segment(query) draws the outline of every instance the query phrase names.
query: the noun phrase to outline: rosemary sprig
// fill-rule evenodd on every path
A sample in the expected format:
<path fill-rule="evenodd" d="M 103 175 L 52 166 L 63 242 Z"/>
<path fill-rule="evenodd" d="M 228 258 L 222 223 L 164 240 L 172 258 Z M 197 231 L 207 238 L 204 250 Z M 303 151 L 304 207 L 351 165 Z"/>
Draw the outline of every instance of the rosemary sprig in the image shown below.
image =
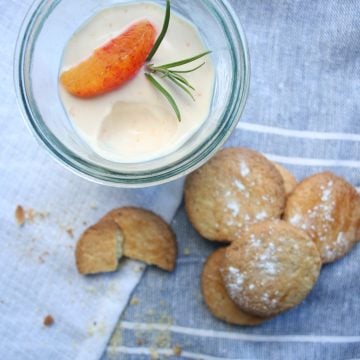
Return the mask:
<path fill-rule="evenodd" d="M 164 22 L 162 28 L 161 32 L 155 43 L 146 60 L 146 61 L 150 62 L 153 57 L 154 56 L 167 32 L 170 20 L 170 0 L 166 0 L 166 6 Z"/>
<path fill-rule="evenodd" d="M 168 91 L 151 75 L 147 73 L 145 73 L 146 78 L 147 77 L 151 84 L 155 86 L 166 98 L 169 102 L 173 108 L 179 121 L 181 121 L 181 115 L 178 107 L 175 101 Z"/>
<path fill-rule="evenodd" d="M 146 77 L 154 87 L 162 93 L 171 105 L 177 117 L 178 121 L 181 121 L 181 113 L 175 100 L 168 90 L 167 90 L 155 79 L 153 75 L 159 75 L 161 78 L 170 80 L 170 81 L 181 89 L 195 101 L 195 99 L 191 91 L 195 91 L 195 89 L 182 74 L 190 73 L 197 70 L 203 66 L 205 62 L 193 68 L 189 69 L 178 70 L 174 68 L 191 63 L 209 54 L 211 51 L 207 51 L 198 55 L 188 58 L 170 63 L 157 66 L 153 64 L 148 64 L 146 67 L 147 72 L 144 73 Z M 154 45 L 147 59 L 147 63 L 152 59 L 159 47 L 167 32 L 170 19 L 170 0 L 166 0 L 166 8 L 163 26 L 161 32 Z"/>
<path fill-rule="evenodd" d="M 195 89 L 187 80 L 182 74 L 193 72 L 203 66 L 206 63 L 203 63 L 196 67 L 191 69 L 185 70 L 175 70 L 171 68 L 187 64 L 200 58 L 210 53 L 208 51 L 194 57 L 182 60 L 172 63 L 156 66 L 152 64 L 147 65 L 147 69 L 149 73 L 156 74 L 158 73 L 162 76 L 160 77 L 168 79 L 176 85 L 178 86 L 184 91 L 191 97 L 194 102 L 196 100 L 190 90 L 194 91 Z"/>
<path fill-rule="evenodd" d="M 192 62 L 210 53 L 212 51 L 207 51 L 205 52 L 195 56 L 178 61 L 166 64 L 160 66 L 158 67 L 167 68 L 171 68 L 181 66 Z M 189 70 L 186 71 L 189 72 Z"/>

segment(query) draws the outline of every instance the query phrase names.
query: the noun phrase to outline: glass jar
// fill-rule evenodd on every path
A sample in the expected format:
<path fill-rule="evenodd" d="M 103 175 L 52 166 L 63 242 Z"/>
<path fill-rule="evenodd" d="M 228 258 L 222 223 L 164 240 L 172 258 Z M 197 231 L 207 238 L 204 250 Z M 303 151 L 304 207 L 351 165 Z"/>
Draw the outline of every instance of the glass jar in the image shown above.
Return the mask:
<path fill-rule="evenodd" d="M 108 161 L 95 153 L 80 137 L 74 130 L 62 105 L 58 92 L 58 74 L 63 50 L 73 33 L 88 19 L 105 8 L 124 3 L 139 2 L 124 0 L 85 0 L 81 1 L 65 0 L 37 0 L 30 9 L 22 25 L 16 48 L 14 70 L 15 85 L 19 104 L 27 124 L 34 135 L 50 154 L 68 168 L 79 175 L 98 183 L 122 187 L 143 187 L 167 182 L 185 175 L 199 167 L 225 142 L 238 122 L 244 108 L 248 93 L 250 72 L 249 65 L 249 57 L 245 35 L 236 15 L 226 0 L 172 0 L 171 5 L 173 10 L 194 24 L 198 29 L 205 45 L 212 50 L 211 56 L 215 69 L 215 79 L 213 97 L 208 117 L 199 130 L 182 146 L 170 154 L 147 162 L 128 164 Z M 151 1 L 165 6 L 165 1 L 153 0 Z"/>

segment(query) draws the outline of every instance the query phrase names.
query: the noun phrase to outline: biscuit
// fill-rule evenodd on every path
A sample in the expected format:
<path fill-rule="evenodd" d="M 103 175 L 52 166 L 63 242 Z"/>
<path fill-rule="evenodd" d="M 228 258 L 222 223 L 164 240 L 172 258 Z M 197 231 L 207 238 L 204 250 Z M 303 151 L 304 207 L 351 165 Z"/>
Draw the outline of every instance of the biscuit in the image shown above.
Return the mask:
<path fill-rule="evenodd" d="M 230 297 L 243 311 L 256 316 L 267 317 L 275 315 L 299 304 L 307 295 L 313 287 L 320 273 L 321 261 L 317 248 L 307 233 L 281 220 L 261 222 L 251 226 L 246 234 L 231 244 L 226 250 L 221 271 L 224 283 Z"/>
<path fill-rule="evenodd" d="M 204 165 L 187 177 L 185 187 L 185 205 L 189 219 L 196 230 L 205 238 L 209 240 L 230 242 L 234 240 L 251 224 L 265 220 L 278 218 L 282 215 L 285 204 L 285 191 L 282 177 L 273 164 L 260 154 L 254 151 L 243 148 L 227 148 L 219 152 Z"/>
<path fill-rule="evenodd" d="M 284 215 L 284 219 L 293 225 L 307 231 L 318 247 L 321 257 L 323 263 L 329 263 L 345 255 L 352 247 L 356 242 L 356 233 L 360 220 L 360 209 L 358 195 L 354 187 L 353 187 L 343 179 L 329 172 L 325 172 L 316 174 L 305 179 L 299 184 L 288 198 Z"/>
<path fill-rule="evenodd" d="M 75 253 L 77 270 L 82 274 L 93 274 L 103 272 L 108 272 L 115 271 L 118 267 L 118 262 L 122 255 L 122 250 L 123 236 L 121 230 L 115 222 L 111 220 L 104 220 L 88 228 L 82 235 L 77 243 Z"/>
<path fill-rule="evenodd" d="M 155 265 L 167 271 L 171 271 L 175 268 L 177 251 L 176 242 L 176 237 L 169 225 L 159 216 L 145 209 L 130 207 L 125 207 L 112 210 L 103 219 L 112 219 L 120 228 L 124 236 L 123 249 L 123 255 L 135 260 L 139 260 L 151 265 Z"/>
<path fill-rule="evenodd" d="M 278 170 L 282 177 L 283 178 L 286 196 L 290 195 L 296 186 L 297 185 L 297 181 L 293 174 L 287 169 L 280 165 L 276 163 L 274 163 L 275 166 L 277 170 Z"/>
<path fill-rule="evenodd" d="M 208 258 L 203 269 L 201 279 L 201 287 L 204 300 L 211 313 L 216 317 L 228 323 L 240 325 L 256 325 L 265 321 L 265 319 L 250 315 L 243 312 L 230 298 L 223 283 L 223 280 L 220 273 L 220 270 L 225 252 L 225 248 L 220 248 L 211 254 Z"/>

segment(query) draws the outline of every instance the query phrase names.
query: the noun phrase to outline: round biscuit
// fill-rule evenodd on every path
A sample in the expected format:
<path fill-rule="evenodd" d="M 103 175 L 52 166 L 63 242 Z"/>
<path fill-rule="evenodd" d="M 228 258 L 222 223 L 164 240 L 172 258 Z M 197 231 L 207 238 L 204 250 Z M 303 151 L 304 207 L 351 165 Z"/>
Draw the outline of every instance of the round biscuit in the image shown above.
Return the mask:
<path fill-rule="evenodd" d="M 231 244 L 226 250 L 221 271 L 224 283 L 231 299 L 245 312 L 262 317 L 274 316 L 299 304 L 307 295 L 313 287 L 319 276 L 321 265 L 321 260 L 317 248 L 307 233 L 281 220 L 261 222 L 251 226 L 243 236 Z"/>
<path fill-rule="evenodd" d="M 230 298 L 223 283 L 222 276 L 221 278 L 220 270 L 225 252 L 225 248 L 220 248 L 211 254 L 206 261 L 201 276 L 201 287 L 204 300 L 211 313 L 217 318 L 229 323 L 239 325 L 256 325 L 265 321 L 266 319 L 257 317 L 243 312 Z"/>
<path fill-rule="evenodd" d="M 285 191 L 282 177 L 273 164 L 260 154 L 252 150 L 241 148 L 226 148 L 219 152 L 203 166 L 187 177 L 185 187 L 185 206 L 189 219 L 196 230 L 205 238 L 209 240 L 229 242 L 235 240 L 251 224 L 265 220 L 278 218 L 282 215 L 285 204 Z"/>
<path fill-rule="evenodd" d="M 297 184 L 297 181 L 295 177 L 289 170 L 282 166 L 276 163 L 274 163 L 275 166 L 277 170 L 278 170 L 282 177 L 283 178 L 286 196 L 289 196 L 295 188 Z"/>
<path fill-rule="evenodd" d="M 155 265 L 167 271 L 172 271 L 176 264 L 177 249 L 176 242 L 176 237 L 170 226 L 159 216 L 151 211 L 140 208 L 130 207 L 123 207 L 111 211 L 105 215 L 105 219 L 112 218 L 120 228 L 124 236 L 123 247 L 123 255 L 132 259 L 142 261 L 150 265 Z"/>
<path fill-rule="evenodd" d="M 329 172 L 325 172 L 316 174 L 305 179 L 299 184 L 288 198 L 284 214 L 284 219 L 293 225 L 307 231 L 318 247 L 323 263 L 328 263 L 340 258 L 346 254 L 353 246 L 356 242 L 356 232 L 360 222 L 360 214 L 359 197 L 354 187 L 343 179 Z"/>

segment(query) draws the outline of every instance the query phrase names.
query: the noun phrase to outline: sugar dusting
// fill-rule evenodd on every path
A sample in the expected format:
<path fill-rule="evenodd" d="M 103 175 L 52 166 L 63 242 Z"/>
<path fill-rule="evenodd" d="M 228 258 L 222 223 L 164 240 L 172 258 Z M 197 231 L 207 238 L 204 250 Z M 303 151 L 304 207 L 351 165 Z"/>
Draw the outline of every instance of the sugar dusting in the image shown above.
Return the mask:
<path fill-rule="evenodd" d="M 278 250 L 275 245 L 271 242 L 270 242 L 265 250 L 258 258 L 257 268 L 265 272 L 265 274 L 270 275 L 276 275 L 278 272 L 278 264 L 277 260 L 276 253 Z"/>
<path fill-rule="evenodd" d="M 241 273 L 240 270 L 234 267 L 230 266 L 228 269 L 227 274 L 227 287 L 229 291 L 231 297 L 237 297 L 241 291 L 242 290 L 242 286 L 244 282 L 244 274 Z"/>
<path fill-rule="evenodd" d="M 321 200 L 323 201 L 327 201 L 331 198 L 330 197 L 332 191 L 333 181 L 329 181 L 327 185 L 327 187 L 322 186 L 320 187 L 322 191 L 322 195 Z"/>
<path fill-rule="evenodd" d="M 239 180 L 235 179 L 234 182 L 235 185 L 238 190 L 242 191 L 246 190 L 246 188 L 244 184 Z"/>
<path fill-rule="evenodd" d="M 236 201 L 232 200 L 227 203 L 227 207 L 231 212 L 234 217 L 235 217 L 239 214 L 240 210 L 239 204 Z"/>
<path fill-rule="evenodd" d="M 263 220 L 267 218 L 268 216 L 267 212 L 263 210 L 263 211 L 260 212 L 256 214 L 256 219 L 259 220 Z"/>
<path fill-rule="evenodd" d="M 278 300 L 273 298 L 274 299 L 271 299 L 269 294 L 265 292 L 261 297 L 261 299 L 265 306 L 263 306 L 264 309 L 268 307 L 275 308 L 277 306 L 278 302 Z"/>
<path fill-rule="evenodd" d="M 329 235 L 332 230 L 332 224 L 334 221 L 333 213 L 335 205 L 335 201 L 332 196 L 334 183 L 330 180 L 324 185 L 320 185 L 320 201 L 313 207 L 307 210 L 306 214 L 302 215 L 297 213 L 290 217 L 289 222 L 294 225 L 306 231 L 311 231 L 321 243 L 323 243 L 329 240 Z M 330 254 L 333 250 L 329 248 L 326 250 L 324 245 L 325 252 Z M 341 244 L 334 242 L 336 246 Z"/>
<path fill-rule="evenodd" d="M 241 192 L 243 196 L 247 197 L 245 198 L 250 198 L 250 194 L 248 190 L 247 192 L 247 188 L 242 181 L 238 179 L 234 179 L 233 182 L 234 186 L 236 190 L 237 191 Z"/>
<path fill-rule="evenodd" d="M 296 214 L 292 216 L 289 220 L 289 222 L 293 225 L 298 225 L 302 219 L 302 216 L 300 214 Z"/>
<path fill-rule="evenodd" d="M 255 248 L 259 248 L 262 244 L 262 243 L 261 239 L 256 238 L 254 234 L 251 234 L 250 237 L 250 245 Z"/>
<path fill-rule="evenodd" d="M 340 232 L 337 237 L 332 246 L 326 244 L 323 248 L 323 256 L 327 261 L 331 261 L 337 258 L 346 253 L 350 246 L 350 243 L 345 233 L 344 232 Z"/>
<path fill-rule="evenodd" d="M 245 161 L 241 161 L 240 166 L 240 172 L 242 177 L 246 177 L 250 174 L 250 170 L 246 162 Z"/>

